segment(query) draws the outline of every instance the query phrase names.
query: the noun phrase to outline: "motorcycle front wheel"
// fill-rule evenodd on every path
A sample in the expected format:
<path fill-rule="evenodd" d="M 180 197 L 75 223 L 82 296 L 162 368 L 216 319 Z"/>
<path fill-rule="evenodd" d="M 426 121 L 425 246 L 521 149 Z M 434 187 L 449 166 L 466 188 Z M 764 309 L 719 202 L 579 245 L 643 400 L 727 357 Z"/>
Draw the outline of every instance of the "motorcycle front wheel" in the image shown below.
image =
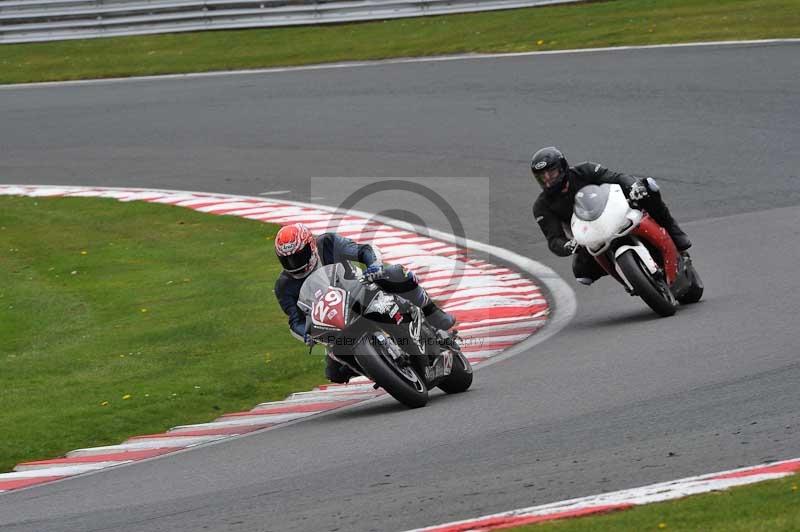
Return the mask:
<path fill-rule="evenodd" d="M 465 391 L 471 386 L 473 379 L 473 371 L 470 363 L 464 355 L 457 352 L 454 356 L 452 371 L 448 377 L 438 385 L 440 389 L 449 394 L 460 393 Z"/>
<path fill-rule="evenodd" d="M 616 260 L 619 267 L 633 288 L 636 294 L 654 311 L 662 317 L 667 317 L 675 314 L 678 304 L 665 281 L 654 278 L 641 264 L 637 254 L 632 249 L 622 253 Z"/>
<path fill-rule="evenodd" d="M 427 387 L 424 381 L 413 367 L 409 365 L 399 365 L 386 349 L 383 344 L 374 337 L 369 341 L 359 341 L 356 347 L 354 355 L 356 360 L 369 378 L 400 402 L 410 408 L 418 408 L 426 405 L 429 397 Z"/>

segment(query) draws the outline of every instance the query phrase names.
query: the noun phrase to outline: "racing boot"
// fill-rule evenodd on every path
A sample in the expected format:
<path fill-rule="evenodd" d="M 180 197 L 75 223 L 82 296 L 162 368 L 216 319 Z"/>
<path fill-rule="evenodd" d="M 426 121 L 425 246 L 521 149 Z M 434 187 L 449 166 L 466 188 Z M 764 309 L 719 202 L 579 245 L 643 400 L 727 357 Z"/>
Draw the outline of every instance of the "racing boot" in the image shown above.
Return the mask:
<path fill-rule="evenodd" d="M 680 227 L 677 222 L 672 216 L 669 210 L 663 202 L 661 202 L 660 208 L 652 209 L 650 212 L 658 223 L 665 229 L 672 239 L 676 246 L 679 252 L 683 252 L 689 249 L 692 245 L 688 236 Z"/>
<path fill-rule="evenodd" d="M 679 226 L 675 220 L 670 217 L 671 221 L 665 228 L 670 235 L 679 252 L 684 252 L 690 248 L 692 244 L 688 236 Z"/>
<path fill-rule="evenodd" d="M 429 324 L 435 328 L 446 331 L 452 328 L 456 323 L 455 317 L 439 308 L 435 303 L 431 302 L 422 308 L 423 312 Z"/>
<path fill-rule="evenodd" d="M 325 370 L 326 378 L 333 383 L 342 384 L 347 384 L 351 378 L 357 375 L 351 368 L 335 360 L 329 356 L 326 356 L 327 362 Z"/>

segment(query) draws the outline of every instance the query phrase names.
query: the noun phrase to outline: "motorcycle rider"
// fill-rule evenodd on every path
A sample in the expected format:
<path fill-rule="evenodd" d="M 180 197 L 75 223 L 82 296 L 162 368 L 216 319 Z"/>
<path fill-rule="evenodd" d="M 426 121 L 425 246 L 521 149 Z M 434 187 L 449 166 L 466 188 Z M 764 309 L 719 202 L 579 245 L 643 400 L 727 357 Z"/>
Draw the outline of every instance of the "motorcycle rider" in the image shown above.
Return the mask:
<path fill-rule="evenodd" d="M 320 266 L 351 260 L 360 262 L 367 266 L 364 275 L 365 281 L 375 283 L 384 291 L 398 295 L 421 309 L 429 324 L 438 329 L 448 330 L 455 325 L 455 318 L 438 307 L 419 284 L 415 274 L 400 265 L 383 264 L 377 249 L 368 244 L 361 244 L 332 232 L 315 236 L 305 224 L 297 223 L 284 226 L 278 231 L 275 240 L 275 252 L 284 270 L 276 280 L 274 291 L 282 309 L 287 316 L 290 329 L 296 336 L 308 343 L 312 343 L 306 332 L 306 317 L 297 304 L 301 288 L 306 278 Z M 334 383 L 346 383 L 355 374 L 350 368 L 327 356 L 326 377 Z"/>
<path fill-rule="evenodd" d="M 562 152 L 557 147 L 544 147 L 532 155 L 531 168 L 533 176 L 543 189 L 533 205 L 533 214 L 548 242 L 548 246 L 553 253 L 559 256 L 575 255 L 573 262 L 573 272 L 578 282 L 585 285 L 590 285 L 599 278 L 607 274 L 591 255 L 568 234 L 575 194 L 586 185 L 607 183 L 620 185 L 631 205 L 645 210 L 660 225 L 666 230 L 680 252 L 685 253 L 691 246 L 691 242 L 672 216 L 662 199 L 658 185 L 652 177 L 640 178 L 613 171 L 593 162 L 584 162 L 570 168 Z"/>

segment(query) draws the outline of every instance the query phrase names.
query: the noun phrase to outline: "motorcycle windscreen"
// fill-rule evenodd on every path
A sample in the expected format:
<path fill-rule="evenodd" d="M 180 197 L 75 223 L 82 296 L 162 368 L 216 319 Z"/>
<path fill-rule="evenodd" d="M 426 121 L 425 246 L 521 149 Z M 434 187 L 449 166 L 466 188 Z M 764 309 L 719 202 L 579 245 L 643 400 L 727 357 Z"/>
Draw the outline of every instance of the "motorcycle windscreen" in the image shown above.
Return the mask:
<path fill-rule="evenodd" d="M 325 327 L 341 329 L 345 328 L 349 309 L 345 307 L 351 298 L 357 300 L 363 288 L 357 278 L 358 270 L 348 263 L 336 263 L 321 267 L 314 272 L 306 279 L 301 288 L 297 304 L 304 313 L 311 316 L 314 324 Z"/>
<path fill-rule="evenodd" d="M 574 214 L 580 219 L 586 221 L 593 221 L 599 218 L 603 213 L 608 202 L 610 189 L 609 184 L 598 185 L 588 185 L 580 189 L 576 194 L 574 201 Z"/>

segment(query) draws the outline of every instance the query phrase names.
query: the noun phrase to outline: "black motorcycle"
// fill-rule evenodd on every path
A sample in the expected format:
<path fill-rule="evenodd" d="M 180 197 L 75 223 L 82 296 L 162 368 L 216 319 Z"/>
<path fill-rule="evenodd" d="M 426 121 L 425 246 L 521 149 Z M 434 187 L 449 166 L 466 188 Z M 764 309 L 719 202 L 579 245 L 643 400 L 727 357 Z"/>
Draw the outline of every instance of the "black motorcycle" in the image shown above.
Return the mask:
<path fill-rule="evenodd" d="M 420 309 L 401 298 L 383 291 L 374 283 L 365 282 L 358 267 L 348 262 L 323 266 L 307 278 L 301 289 L 298 305 L 307 315 L 307 331 L 316 343 L 325 344 L 327 355 L 373 381 L 400 402 L 411 408 L 423 407 L 427 402 L 429 388 L 438 387 L 447 393 L 459 393 L 468 389 L 474 379 L 471 365 L 460 349 L 456 335 L 435 329 L 427 323 Z"/>

